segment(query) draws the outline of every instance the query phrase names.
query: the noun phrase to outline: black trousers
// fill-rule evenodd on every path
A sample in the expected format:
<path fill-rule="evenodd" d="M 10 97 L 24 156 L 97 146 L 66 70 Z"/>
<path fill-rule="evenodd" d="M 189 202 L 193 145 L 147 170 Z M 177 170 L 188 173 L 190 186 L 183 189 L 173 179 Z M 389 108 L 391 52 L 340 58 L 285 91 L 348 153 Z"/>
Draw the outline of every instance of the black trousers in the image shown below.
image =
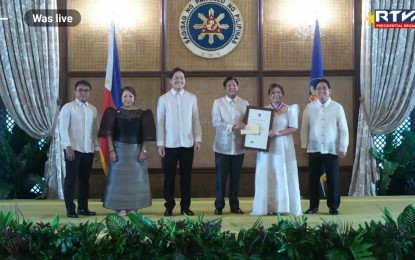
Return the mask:
<path fill-rule="evenodd" d="M 239 190 L 240 174 L 242 167 L 244 158 L 244 154 L 234 155 L 228 155 L 215 152 L 216 179 L 216 188 L 215 193 L 216 197 L 215 204 L 215 208 L 222 210 L 225 206 L 225 202 L 224 198 L 226 189 L 226 184 L 229 173 L 230 180 L 229 189 L 229 201 L 231 210 L 238 209 L 239 207 L 239 203 L 238 196 Z"/>
<path fill-rule="evenodd" d="M 340 189 L 339 166 L 339 159 L 337 155 L 330 154 L 312 153 L 308 153 L 309 159 L 309 184 L 310 206 L 311 209 L 318 208 L 319 206 L 320 177 L 324 166 L 326 174 L 327 180 L 327 189 L 326 193 L 327 201 L 327 206 L 331 209 L 338 209 L 340 202 Z"/>
<path fill-rule="evenodd" d="M 186 210 L 189 209 L 191 202 L 191 175 L 194 153 L 194 147 L 181 147 L 179 148 L 165 148 L 165 156 L 163 162 L 164 171 L 165 175 L 164 184 L 164 188 L 165 208 L 171 210 L 175 207 L 176 203 L 174 198 L 175 182 L 177 163 L 179 162 L 180 181 L 181 193 L 181 198 L 180 205 L 182 210 Z"/>
<path fill-rule="evenodd" d="M 75 194 L 75 184 L 77 176 L 78 178 L 78 194 L 77 198 L 78 202 L 78 209 L 88 210 L 89 184 L 89 178 L 92 167 L 93 159 L 93 153 L 82 153 L 75 150 L 75 157 L 73 161 L 68 161 L 66 156 L 66 152 L 64 149 L 65 158 L 66 172 L 66 176 L 64 182 L 64 198 L 66 210 L 71 212 L 75 211 L 75 206 L 74 202 Z"/>

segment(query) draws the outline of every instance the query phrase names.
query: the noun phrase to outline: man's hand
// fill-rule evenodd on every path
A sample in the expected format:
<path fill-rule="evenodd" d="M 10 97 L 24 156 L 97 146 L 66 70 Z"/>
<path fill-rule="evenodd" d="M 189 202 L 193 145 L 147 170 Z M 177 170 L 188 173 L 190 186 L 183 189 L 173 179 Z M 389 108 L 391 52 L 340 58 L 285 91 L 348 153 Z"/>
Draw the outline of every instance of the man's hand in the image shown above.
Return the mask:
<path fill-rule="evenodd" d="M 195 152 L 199 152 L 201 148 L 201 142 L 196 142 L 194 146 L 194 150 Z"/>
<path fill-rule="evenodd" d="M 301 151 L 302 149 L 302 154 L 304 154 L 304 157 L 307 158 L 308 158 L 308 155 L 307 148 L 302 148 Z"/>
<path fill-rule="evenodd" d="M 346 152 L 341 152 L 340 150 L 339 154 L 339 158 L 344 158 L 346 156 Z"/>
<path fill-rule="evenodd" d="M 93 159 L 95 163 L 100 157 L 100 152 L 99 151 L 95 151 L 93 155 Z"/>
<path fill-rule="evenodd" d="M 234 124 L 232 129 L 235 130 L 240 130 L 245 128 L 247 126 L 243 123 L 236 123 L 238 124 Z"/>
<path fill-rule="evenodd" d="M 158 152 L 161 157 L 165 157 L 165 147 L 163 146 L 159 146 L 158 148 Z"/>
<path fill-rule="evenodd" d="M 75 158 L 74 151 L 71 146 L 67 146 L 66 149 L 66 159 L 69 161 L 73 161 Z"/>

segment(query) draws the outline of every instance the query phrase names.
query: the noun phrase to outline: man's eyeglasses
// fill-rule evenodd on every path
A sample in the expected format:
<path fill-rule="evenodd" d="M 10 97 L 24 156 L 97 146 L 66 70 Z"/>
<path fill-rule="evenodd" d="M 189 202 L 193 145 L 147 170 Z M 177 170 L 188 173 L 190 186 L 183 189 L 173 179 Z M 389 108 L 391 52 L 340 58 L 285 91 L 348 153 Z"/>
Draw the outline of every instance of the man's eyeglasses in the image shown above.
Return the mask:
<path fill-rule="evenodd" d="M 79 89 L 79 88 L 75 91 L 82 93 L 89 93 L 90 91 L 90 89 Z"/>
<path fill-rule="evenodd" d="M 329 89 L 328 87 L 319 87 L 315 89 L 317 90 L 315 91 L 325 91 Z"/>

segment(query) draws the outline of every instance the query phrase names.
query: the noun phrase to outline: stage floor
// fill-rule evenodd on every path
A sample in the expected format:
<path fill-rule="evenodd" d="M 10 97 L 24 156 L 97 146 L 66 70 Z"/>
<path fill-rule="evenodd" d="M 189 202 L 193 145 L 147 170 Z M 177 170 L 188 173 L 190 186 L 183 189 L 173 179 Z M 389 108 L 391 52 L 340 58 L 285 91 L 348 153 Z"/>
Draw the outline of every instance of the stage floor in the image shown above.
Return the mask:
<path fill-rule="evenodd" d="M 391 213 L 395 220 L 407 205 L 414 203 L 415 196 L 386 196 L 384 197 L 342 197 L 341 205 L 339 209 L 340 214 L 336 216 L 329 215 L 325 200 L 321 200 L 320 205 L 320 213 L 313 215 L 306 215 L 308 219 L 307 221 L 310 225 L 314 225 L 331 220 L 341 223 L 349 223 L 356 227 L 360 224 L 373 220 L 377 221 L 379 220 L 383 221 L 383 209 L 386 207 Z M 19 219 L 31 219 L 35 222 L 49 222 L 53 219 L 55 215 L 59 215 L 61 224 L 86 222 L 96 220 L 101 221 L 111 211 L 102 207 L 102 202 L 99 200 L 90 200 L 89 206 L 90 210 L 98 212 L 96 217 L 88 217 L 82 216 L 76 219 L 67 218 L 63 200 L 0 200 L 0 210 L 3 211 L 19 212 Z M 205 221 L 222 217 L 222 230 L 238 231 L 242 228 L 248 228 L 252 226 L 259 217 L 249 215 L 252 208 L 252 204 L 253 198 L 240 198 L 240 207 L 245 211 L 245 215 L 239 215 L 231 214 L 227 206 L 223 211 L 224 215 L 220 216 L 214 215 L 214 198 L 193 198 L 191 208 L 197 215 L 190 218 L 194 219 L 203 212 Z M 153 199 L 153 206 L 138 211 L 155 221 L 163 217 L 164 207 L 164 200 L 160 199 Z M 262 222 L 265 227 L 269 227 L 276 222 L 276 216 L 262 216 Z M 180 207 L 176 206 L 173 212 L 173 219 L 183 219 L 185 216 L 179 215 Z M 304 212 L 308 207 L 308 200 L 302 200 L 302 208 Z M 290 216 L 283 216 L 283 218 L 290 218 Z M 177 198 L 175 203 L 179 204 Z"/>

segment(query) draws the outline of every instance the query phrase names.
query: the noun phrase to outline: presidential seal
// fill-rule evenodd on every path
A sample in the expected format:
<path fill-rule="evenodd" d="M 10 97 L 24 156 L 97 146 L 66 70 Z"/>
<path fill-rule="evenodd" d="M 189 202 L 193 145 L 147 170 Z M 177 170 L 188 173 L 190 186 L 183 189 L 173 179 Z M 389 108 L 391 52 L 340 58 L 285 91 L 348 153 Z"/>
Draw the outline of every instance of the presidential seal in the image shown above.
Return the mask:
<path fill-rule="evenodd" d="M 179 24 L 180 37 L 187 48 L 196 55 L 206 58 L 219 58 L 231 52 L 240 42 L 243 32 L 243 20 L 240 12 L 236 5 L 229 0 L 191 0 L 185 7 L 180 15 Z"/>

